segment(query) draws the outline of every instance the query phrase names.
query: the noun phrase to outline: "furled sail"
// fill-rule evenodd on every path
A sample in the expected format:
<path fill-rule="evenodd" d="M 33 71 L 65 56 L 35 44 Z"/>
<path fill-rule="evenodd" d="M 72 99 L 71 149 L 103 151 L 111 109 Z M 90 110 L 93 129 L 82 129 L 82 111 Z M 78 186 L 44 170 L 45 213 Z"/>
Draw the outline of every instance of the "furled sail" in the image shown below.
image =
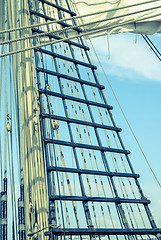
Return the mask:
<path fill-rule="evenodd" d="M 152 34 L 161 32 L 161 14 L 160 16 L 161 8 L 161 0 L 146 1 L 148 0 L 130 0 L 132 1 L 124 0 L 99 0 L 101 1 L 95 0 L 70 0 L 71 4 L 77 9 L 77 11 L 81 17 L 80 19 L 76 19 L 78 25 L 82 24 L 85 32 L 89 32 L 89 35 L 87 35 L 87 38 L 105 34 L 115 34 L 125 32 L 130 32 L 146 34 Z M 96 12 L 101 14 L 94 14 Z M 87 14 L 89 16 L 83 16 Z"/>

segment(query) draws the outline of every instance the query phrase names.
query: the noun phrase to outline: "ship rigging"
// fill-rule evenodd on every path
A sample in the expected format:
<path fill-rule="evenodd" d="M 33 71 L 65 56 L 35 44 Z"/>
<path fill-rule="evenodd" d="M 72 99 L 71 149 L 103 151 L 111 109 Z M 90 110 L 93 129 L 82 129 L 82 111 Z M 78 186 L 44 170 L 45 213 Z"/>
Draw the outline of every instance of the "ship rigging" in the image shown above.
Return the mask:
<path fill-rule="evenodd" d="M 121 135 L 122 130 L 115 122 L 112 112 L 113 108 L 106 95 L 91 54 L 87 39 L 102 35 L 107 35 L 124 32 L 131 32 L 142 35 L 160 59 L 160 54 L 146 34 L 160 33 L 161 29 L 160 20 L 161 0 L 147 1 L 143 0 L 138 3 L 136 0 L 129 2 L 125 0 L 115 1 L 75 0 L 13 0 L 5 0 L 1 2 L 0 49 L 1 78 L 0 85 L 0 123 L 2 127 L 0 135 L 0 182 L 1 186 L 0 205 L 0 240 L 14 239 L 18 240 L 31 239 L 85 239 L 126 239 L 130 240 L 160 238 L 161 229 L 157 225 L 149 207 L 150 201 L 145 195 L 139 180 L 140 176 L 135 171 L 130 159 L 130 152 L 124 145 Z"/>

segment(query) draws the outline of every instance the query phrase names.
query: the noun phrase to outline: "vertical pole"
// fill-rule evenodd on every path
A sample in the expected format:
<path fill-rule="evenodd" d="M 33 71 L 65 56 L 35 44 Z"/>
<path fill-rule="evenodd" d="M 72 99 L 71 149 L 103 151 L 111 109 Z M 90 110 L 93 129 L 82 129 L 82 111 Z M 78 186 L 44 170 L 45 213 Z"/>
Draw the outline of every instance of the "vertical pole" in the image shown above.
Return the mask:
<path fill-rule="evenodd" d="M 24 183 L 23 185 L 22 181 L 21 179 L 20 190 L 20 198 L 18 200 L 18 219 L 19 233 L 18 231 L 19 235 L 19 240 L 24 240 L 26 239 L 25 232 L 25 213 L 24 209 L 25 211 L 24 206 Z"/>
<path fill-rule="evenodd" d="M 3 180 L 3 190 L 5 191 L 1 192 L 1 240 L 7 240 L 7 177 L 5 176 Z"/>

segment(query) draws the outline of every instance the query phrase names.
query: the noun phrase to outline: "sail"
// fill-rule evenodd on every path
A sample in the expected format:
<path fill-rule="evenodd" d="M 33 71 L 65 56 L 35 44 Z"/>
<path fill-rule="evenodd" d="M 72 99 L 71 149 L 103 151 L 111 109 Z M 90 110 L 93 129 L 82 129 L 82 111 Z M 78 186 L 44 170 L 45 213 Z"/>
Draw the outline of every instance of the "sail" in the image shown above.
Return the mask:
<path fill-rule="evenodd" d="M 79 18 L 81 19 L 76 19 L 77 24 L 81 24 L 85 32 L 91 33 L 85 37 L 87 38 L 107 34 L 116 34 L 126 32 L 131 32 L 143 34 L 152 34 L 161 32 L 161 17 L 160 13 L 161 9 L 161 1 L 156 0 L 151 1 L 143 0 L 130 0 L 132 1 L 124 0 L 99 0 L 101 1 L 95 0 L 70 0 L 71 5 L 73 5 L 78 14 L 83 17 Z M 101 13 L 99 14 L 93 14 L 95 13 Z"/>

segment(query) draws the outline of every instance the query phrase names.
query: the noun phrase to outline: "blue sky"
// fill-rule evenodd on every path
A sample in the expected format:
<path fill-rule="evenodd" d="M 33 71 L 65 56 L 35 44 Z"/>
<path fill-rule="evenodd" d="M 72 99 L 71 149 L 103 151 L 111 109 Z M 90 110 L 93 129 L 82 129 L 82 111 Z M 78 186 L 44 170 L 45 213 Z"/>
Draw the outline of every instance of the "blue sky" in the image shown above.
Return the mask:
<path fill-rule="evenodd" d="M 100 58 L 107 75 L 125 113 L 148 159 L 160 182 L 161 182 L 161 159 L 160 155 L 161 145 L 161 63 L 157 58 L 141 36 L 134 34 L 122 34 L 118 35 L 109 35 L 110 59 L 108 57 L 108 49 L 107 36 L 93 39 L 94 46 Z M 159 210 L 161 205 L 161 190 L 149 169 L 124 119 L 112 94 L 101 68 L 98 68 L 102 83 L 106 86 L 105 92 L 107 96 L 109 103 L 114 106 L 113 112 L 117 125 L 123 129 L 121 135 L 127 149 L 131 151 L 130 157 L 135 170 L 141 175 L 140 181 L 145 194 L 152 202 L 151 205 L 151 209 L 157 223 L 161 228 L 161 211 Z M 161 37 L 158 33 L 150 37 L 161 52 L 160 42 L 161 44 Z M 97 66 L 97 60 L 94 56 L 94 60 Z"/>

